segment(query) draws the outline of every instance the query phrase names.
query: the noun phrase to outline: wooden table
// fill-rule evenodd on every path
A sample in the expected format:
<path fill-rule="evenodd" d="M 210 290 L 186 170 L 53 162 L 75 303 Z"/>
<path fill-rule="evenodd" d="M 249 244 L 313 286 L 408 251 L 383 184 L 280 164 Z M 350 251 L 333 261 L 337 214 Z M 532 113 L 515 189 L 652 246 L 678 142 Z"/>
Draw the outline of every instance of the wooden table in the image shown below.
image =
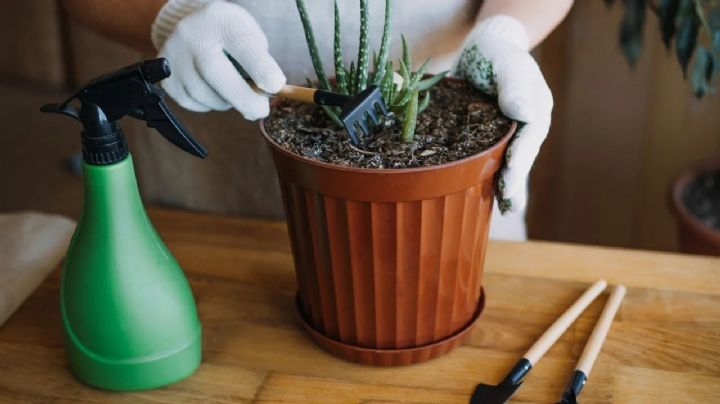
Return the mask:
<path fill-rule="evenodd" d="M 148 392 L 114 393 L 95 390 L 78 383 L 68 372 L 63 351 L 58 307 L 59 271 L 55 272 L 0 330 L 0 401 L 17 402 L 308 402 L 383 402 L 464 403 L 478 381 L 497 382 L 552 321 L 592 282 L 602 277 L 628 286 L 626 298 L 580 399 L 585 403 L 639 403 L 720 402 L 720 259 L 540 242 L 492 242 L 488 250 L 484 284 L 487 292 L 487 306 L 469 343 L 446 356 L 424 364 L 400 368 L 375 368 L 348 363 L 330 356 L 315 345 L 301 328 L 294 311 L 295 280 L 285 227 L 283 222 L 244 220 L 153 209 L 151 217 L 166 242 L 186 271 L 196 297 L 204 331 L 204 362 L 193 376 L 173 386 Z M 513 399 L 517 402 L 553 402 L 558 399 L 607 297 L 606 293 L 593 304 L 537 365 Z"/>

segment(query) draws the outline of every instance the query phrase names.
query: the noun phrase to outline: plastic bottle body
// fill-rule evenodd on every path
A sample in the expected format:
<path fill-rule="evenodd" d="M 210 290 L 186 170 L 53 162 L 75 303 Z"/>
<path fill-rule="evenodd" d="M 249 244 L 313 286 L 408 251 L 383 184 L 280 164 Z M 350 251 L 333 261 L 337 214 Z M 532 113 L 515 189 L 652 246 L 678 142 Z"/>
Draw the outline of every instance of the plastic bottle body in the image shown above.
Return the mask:
<path fill-rule="evenodd" d="M 61 310 L 67 354 L 72 372 L 84 383 L 109 390 L 136 390 L 154 388 L 175 382 L 193 373 L 201 361 L 201 328 L 192 292 L 182 270 L 159 237 L 146 214 L 139 195 L 131 155 L 119 162 L 108 165 L 91 165 L 84 162 L 85 196 L 83 211 L 65 260 L 61 289 Z"/>

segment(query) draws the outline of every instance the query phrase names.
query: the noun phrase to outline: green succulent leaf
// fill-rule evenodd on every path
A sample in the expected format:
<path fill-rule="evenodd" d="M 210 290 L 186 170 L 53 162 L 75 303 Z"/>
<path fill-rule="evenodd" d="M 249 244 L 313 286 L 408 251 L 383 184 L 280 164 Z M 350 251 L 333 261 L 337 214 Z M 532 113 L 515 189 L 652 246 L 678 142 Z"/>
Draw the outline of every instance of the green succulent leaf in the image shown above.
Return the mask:
<path fill-rule="evenodd" d="M 418 69 L 414 74 L 413 79 L 417 82 L 419 82 L 422 78 L 422 77 L 425 73 L 430 62 L 430 58 L 429 58 L 425 60 L 425 61 Z"/>
<path fill-rule="evenodd" d="M 330 117 L 333 122 L 340 127 L 344 127 L 344 123 L 340 120 L 339 116 L 339 112 L 336 107 L 332 107 L 324 105 L 322 106 L 321 106 L 326 114 Z"/>
<path fill-rule="evenodd" d="M 423 91 L 427 90 L 436 84 L 446 76 L 450 71 L 443 71 L 443 72 L 436 74 L 429 78 L 424 79 L 419 82 L 417 87 L 419 91 Z"/>
<path fill-rule="evenodd" d="M 405 81 L 403 84 L 403 90 L 399 99 L 394 104 L 398 106 L 402 106 L 409 102 L 414 93 L 417 88 L 419 83 L 422 78 L 425 71 L 429 63 L 429 58 L 418 70 L 410 75 L 411 77 L 409 82 Z"/>
<path fill-rule="evenodd" d="M 697 42 L 700 24 L 700 22 L 695 11 L 695 8 L 692 0 L 683 0 L 678 23 L 679 27 L 675 43 L 676 55 L 684 76 L 687 76 L 687 67 L 692 56 Z"/>
<path fill-rule="evenodd" d="M 343 56 L 342 47 L 341 24 L 339 12 L 338 1 L 335 0 L 334 7 L 334 58 L 336 81 L 336 85 L 339 92 L 343 94 L 348 94 L 348 90 L 346 72 Z"/>
<path fill-rule="evenodd" d="M 356 68 L 354 64 L 354 61 L 351 61 L 348 73 L 349 80 L 348 85 L 349 91 L 353 94 L 355 94 L 356 82 L 357 79 Z"/>
<path fill-rule="evenodd" d="M 630 66 L 634 66 L 642 50 L 642 44 L 643 28 L 645 21 L 645 0 L 625 0 L 625 5 L 624 14 L 621 23 L 619 40 L 621 49 L 627 62 Z"/>
<path fill-rule="evenodd" d="M 403 79 L 403 83 L 408 83 L 411 79 L 411 74 L 407 64 L 403 60 L 399 60 L 400 68 L 400 73 Z"/>
<path fill-rule="evenodd" d="M 297 9 L 300 16 L 306 38 L 306 42 L 308 47 L 312 62 L 315 71 L 322 89 L 328 90 L 332 89 L 323 68 L 322 62 L 320 58 L 319 53 L 312 26 L 309 19 L 304 0 L 296 0 Z"/>
<path fill-rule="evenodd" d="M 373 82 L 374 85 L 380 85 L 381 80 L 384 80 L 387 63 L 389 55 L 389 49 L 391 25 L 391 12 L 392 4 L 391 0 L 385 0 L 385 13 L 383 31 L 380 50 L 377 63 L 375 67 L 375 74 Z"/>
<path fill-rule="evenodd" d="M 354 83 L 353 90 L 354 93 L 359 93 L 367 87 L 368 79 L 368 54 L 369 50 L 368 31 L 368 25 L 369 13 L 368 0 L 360 0 L 360 33 L 357 63 L 357 77 Z"/>
<path fill-rule="evenodd" d="M 393 65 L 392 61 L 388 61 L 384 70 L 384 76 L 380 84 L 380 88 L 383 99 L 385 101 L 386 105 L 390 105 L 391 101 L 392 89 L 394 87 L 393 78 Z"/>
<path fill-rule="evenodd" d="M 430 99 L 430 93 L 429 91 L 425 91 L 423 98 L 420 102 L 419 105 L 418 110 L 418 114 L 425 110 L 429 105 Z"/>
<path fill-rule="evenodd" d="M 411 95 L 410 100 L 405 108 L 405 112 L 403 122 L 402 132 L 401 137 L 403 141 L 408 142 L 412 141 L 414 136 L 417 122 L 418 106 L 418 102 L 419 94 L 416 89 Z"/>
<path fill-rule="evenodd" d="M 402 61 L 405 65 L 408 70 L 411 68 L 412 64 L 411 51 L 407 43 L 406 39 L 404 35 L 401 35 L 402 45 Z"/>

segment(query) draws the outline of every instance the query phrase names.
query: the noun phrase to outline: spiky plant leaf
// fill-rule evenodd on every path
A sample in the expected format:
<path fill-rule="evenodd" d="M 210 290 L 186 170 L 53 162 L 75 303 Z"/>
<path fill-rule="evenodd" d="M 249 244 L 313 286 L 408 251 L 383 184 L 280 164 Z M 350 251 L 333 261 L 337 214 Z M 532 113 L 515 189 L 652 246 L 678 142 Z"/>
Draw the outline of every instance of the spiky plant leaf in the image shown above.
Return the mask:
<path fill-rule="evenodd" d="M 411 67 L 411 51 L 407 43 L 406 39 L 404 35 L 401 35 L 402 45 L 402 61 L 409 70 Z"/>
<path fill-rule="evenodd" d="M 425 91 L 423 98 L 420 102 L 418 109 L 418 113 L 420 113 L 424 110 L 429 106 L 430 98 L 430 93 L 429 91 Z"/>
<path fill-rule="evenodd" d="M 349 91 L 351 94 L 355 94 L 356 82 L 357 78 L 356 69 L 354 62 L 355 61 L 351 61 L 350 66 L 348 72 L 348 87 Z"/>
<path fill-rule="evenodd" d="M 323 68 L 314 34 L 305 5 L 304 0 L 296 0 L 297 9 L 300 16 L 306 38 L 306 42 L 308 47 L 312 62 L 315 71 L 322 89 L 327 90 L 331 90 L 331 87 Z"/>
<path fill-rule="evenodd" d="M 347 78 L 345 72 L 346 72 L 343 58 L 342 47 L 341 26 L 338 3 L 337 0 L 335 0 L 334 9 L 334 58 L 336 81 L 336 85 L 339 92 L 343 94 L 348 94 Z"/>
<path fill-rule="evenodd" d="M 405 60 L 399 60 L 400 68 L 400 73 L 403 78 L 403 83 L 406 83 L 410 81 L 411 77 L 411 73 L 408 66 L 404 61 Z"/>
<path fill-rule="evenodd" d="M 353 93 L 359 93 L 367 87 L 368 77 L 368 53 L 369 49 L 368 34 L 368 18 L 369 20 L 368 0 L 360 0 L 360 33 L 357 63 L 357 77 L 353 89 Z"/>
<path fill-rule="evenodd" d="M 381 80 L 384 80 L 385 72 L 389 55 L 389 48 L 391 25 L 391 6 L 392 8 L 391 0 L 385 0 L 385 14 L 383 32 L 381 43 L 380 51 L 375 69 L 375 74 L 373 82 L 374 85 L 380 85 Z"/>
<path fill-rule="evenodd" d="M 401 137 L 403 141 L 408 142 L 412 141 L 415 131 L 417 121 L 418 107 L 418 101 L 419 95 L 416 89 L 411 95 L 410 100 L 405 108 L 402 131 Z"/>
<path fill-rule="evenodd" d="M 385 74 L 380 83 L 380 88 L 383 99 L 385 101 L 386 105 L 390 105 L 391 99 L 391 91 L 394 86 L 393 77 L 393 65 L 392 61 L 388 61 L 384 70 Z"/>
<path fill-rule="evenodd" d="M 396 104 L 400 106 L 405 105 L 410 99 L 415 91 L 418 90 L 417 87 L 429 63 L 429 58 L 416 72 L 412 74 L 409 82 L 404 82 L 403 86 L 403 90 L 402 94 Z"/>
<path fill-rule="evenodd" d="M 427 90 L 436 84 L 446 76 L 450 71 L 444 71 L 429 78 L 424 79 L 419 82 L 417 87 L 419 91 L 423 91 Z"/>
<path fill-rule="evenodd" d="M 344 123 L 340 120 L 339 116 L 339 112 L 337 107 L 332 107 L 324 105 L 321 106 L 324 111 L 331 119 L 334 123 L 340 127 L 344 127 Z"/>

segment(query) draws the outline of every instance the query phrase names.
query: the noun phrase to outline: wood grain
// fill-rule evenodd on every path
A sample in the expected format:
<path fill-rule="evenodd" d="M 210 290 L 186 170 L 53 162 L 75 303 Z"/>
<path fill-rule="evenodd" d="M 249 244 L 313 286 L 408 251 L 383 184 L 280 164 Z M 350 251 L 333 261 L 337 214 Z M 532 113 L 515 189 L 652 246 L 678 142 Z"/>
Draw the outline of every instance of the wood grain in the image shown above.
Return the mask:
<path fill-rule="evenodd" d="M 572 302 L 595 280 L 603 276 L 610 282 L 628 285 L 628 292 L 581 396 L 583 403 L 688 402 L 720 402 L 720 259 L 548 243 L 490 242 L 484 283 L 487 293 L 487 307 L 469 342 L 449 355 L 424 364 L 398 368 L 376 368 L 352 364 L 332 357 L 315 345 L 301 328 L 294 311 L 295 277 L 284 223 L 221 217 L 152 209 L 151 216 L 164 240 L 186 271 L 196 297 L 204 331 L 204 362 L 195 375 L 170 387 L 147 392 L 111 393 L 88 388 L 75 380 L 68 372 L 63 351 L 58 309 L 59 271 L 55 272 L 0 330 L 0 402 L 124 402 L 143 403 L 210 402 L 324 403 L 365 402 L 465 403 L 477 382 L 495 383 Z M 550 403 L 558 399 L 606 302 L 607 292 L 594 301 L 534 368 L 513 402 Z"/>

